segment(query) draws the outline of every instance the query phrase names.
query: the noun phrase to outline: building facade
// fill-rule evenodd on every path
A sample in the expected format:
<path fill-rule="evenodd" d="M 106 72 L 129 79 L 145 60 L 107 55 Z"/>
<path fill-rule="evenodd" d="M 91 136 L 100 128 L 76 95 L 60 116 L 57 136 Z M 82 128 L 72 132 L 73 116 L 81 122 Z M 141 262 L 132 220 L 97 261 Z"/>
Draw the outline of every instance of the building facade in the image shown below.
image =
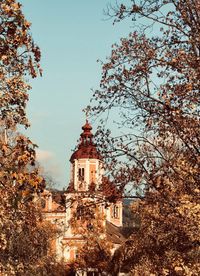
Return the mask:
<path fill-rule="evenodd" d="M 102 159 L 93 140 L 92 128 L 87 119 L 85 124 L 82 128 L 82 132 L 80 136 L 80 142 L 76 150 L 72 155 L 70 159 L 71 166 L 70 171 L 70 183 L 64 195 L 65 197 L 65 206 L 61 206 L 52 199 L 52 193 L 46 190 L 43 196 L 44 200 L 44 215 L 46 219 L 50 221 L 58 227 L 60 233 L 57 237 L 54 243 L 54 247 L 58 258 L 63 260 L 68 263 L 75 261 L 79 256 L 79 250 L 85 243 L 90 234 L 95 234 L 95 232 L 99 239 L 106 239 L 111 245 L 111 251 L 112 253 L 120 246 L 124 239 L 119 230 L 122 226 L 122 199 L 119 197 L 112 202 L 107 201 L 106 191 L 108 189 L 109 181 L 105 179 Z M 106 183 L 106 189 L 105 188 L 105 181 Z"/>

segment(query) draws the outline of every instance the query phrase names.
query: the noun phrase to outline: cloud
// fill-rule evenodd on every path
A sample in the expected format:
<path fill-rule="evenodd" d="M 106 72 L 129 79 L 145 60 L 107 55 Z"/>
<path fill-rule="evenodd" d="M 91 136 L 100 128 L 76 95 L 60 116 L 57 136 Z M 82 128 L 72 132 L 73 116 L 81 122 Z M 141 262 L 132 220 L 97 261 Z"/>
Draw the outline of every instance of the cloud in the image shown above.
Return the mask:
<path fill-rule="evenodd" d="M 30 121 L 32 126 L 32 124 L 34 125 L 40 123 L 41 123 L 41 121 L 47 120 L 49 117 L 49 113 L 42 111 L 35 112 L 34 110 L 30 110 Z"/>
<path fill-rule="evenodd" d="M 45 150 L 37 149 L 36 152 L 36 157 L 39 162 L 47 161 L 53 158 L 54 155 L 53 152 Z"/>
<path fill-rule="evenodd" d="M 40 166 L 40 173 L 45 176 L 51 176 L 55 183 L 55 185 L 57 188 L 60 184 L 62 180 L 62 173 L 61 166 L 60 162 L 56 156 L 56 154 L 51 151 L 48 150 L 36 149 L 36 160 L 39 162 Z"/>

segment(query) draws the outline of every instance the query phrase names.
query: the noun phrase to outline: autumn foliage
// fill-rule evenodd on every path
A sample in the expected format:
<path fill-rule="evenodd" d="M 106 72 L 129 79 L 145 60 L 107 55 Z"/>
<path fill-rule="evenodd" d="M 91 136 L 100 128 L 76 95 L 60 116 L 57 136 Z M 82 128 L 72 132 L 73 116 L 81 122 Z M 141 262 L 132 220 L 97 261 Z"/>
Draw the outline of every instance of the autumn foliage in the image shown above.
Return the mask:
<path fill-rule="evenodd" d="M 106 233 L 106 221 L 101 209 L 104 208 L 104 203 L 96 202 L 90 200 L 81 196 L 80 197 L 73 216 L 70 222 L 72 229 L 73 234 L 78 238 L 75 245 L 73 241 L 69 242 L 69 246 L 73 246 L 76 245 L 77 249 L 76 253 L 77 257 L 70 265 L 74 270 L 78 271 L 87 272 L 92 271 L 99 275 L 103 275 L 108 269 L 109 262 L 111 259 L 111 254 L 112 244 L 109 240 Z"/>
<path fill-rule="evenodd" d="M 40 59 L 40 51 L 37 45 L 33 41 L 30 31 L 30 24 L 25 18 L 21 9 L 21 4 L 14 0 L 2 0 L 0 3 L 0 207 L 0 275 L 54 275 L 55 266 L 57 270 L 59 265 L 55 263 L 55 258 L 48 248 L 54 232 L 50 226 L 43 222 L 40 211 L 34 201 L 35 195 L 40 193 L 44 187 L 44 180 L 39 174 L 35 164 L 35 146 L 28 138 L 23 135 L 18 133 L 17 129 L 19 125 L 28 127 L 29 125 L 25 110 L 28 99 L 28 92 L 31 88 L 27 82 L 29 77 L 36 77 L 41 71 L 39 63 Z"/>
<path fill-rule="evenodd" d="M 115 23 L 130 18 L 132 23 L 132 31 L 128 37 L 121 38 L 120 42 L 113 45 L 111 55 L 102 66 L 102 77 L 99 90 L 95 91 L 90 109 L 92 115 L 102 115 L 98 132 L 101 153 L 107 161 L 107 169 L 112 172 L 112 178 L 116 185 L 124 187 L 128 184 L 132 189 L 142 193 L 143 199 L 137 200 L 132 209 L 139 215 L 141 223 L 139 231 L 131 236 L 113 259 L 113 271 L 114 275 L 120 271 L 130 272 L 134 275 L 199 275 L 200 213 L 200 160 L 199 156 L 200 142 L 199 132 L 200 126 L 199 108 L 200 100 L 200 5 L 198 0 L 165 0 L 141 1 L 127 1 L 126 3 L 110 6 L 107 12 L 108 16 L 113 18 Z M 110 130 L 106 130 L 107 114 L 114 114 L 120 131 L 119 135 L 113 135 Z"/>

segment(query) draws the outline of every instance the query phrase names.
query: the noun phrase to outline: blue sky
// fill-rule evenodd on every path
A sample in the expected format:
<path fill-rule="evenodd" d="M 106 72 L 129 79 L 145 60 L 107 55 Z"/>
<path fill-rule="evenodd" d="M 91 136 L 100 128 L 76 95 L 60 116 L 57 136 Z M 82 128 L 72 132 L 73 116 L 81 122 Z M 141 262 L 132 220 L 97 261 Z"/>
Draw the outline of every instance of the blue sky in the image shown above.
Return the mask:
<path fill-rule="evenodd" d="M 42 59 L 43 77 L 31 81 L 32 89 L 30 92 L 30 98 L 27 110 L 31 125 L 30 129 L 25 133 L 39 146 L 38 153 L 38 158 L 45 171 L 49 173 L 55 180 L 58 188 L 68 187 L 69 179 L 69 160 L 73 150 L 76 145 L 81 131 L 81 127 L 85 121 L 85 117 L 82 110 L 88 103 L 92 95 L 91 88 L 98 88 L 99 82 L 101 75 L 101 68 L 99 63 L 97 63 L 97 59 L 103 60 L 110 55 L 111 45 L 119 40 L 121 36 L 126 36 L 131 30 L 127 22 L 124 22 L 113 26 L 112 20 L 106 20 L 103 11 L 110 0 L 79 0 L 75 1 L 65 0 L 30 0 L 28 1 L 22 0 L 24 15 L 32 23 L 31 30 L 34 41 L 40 46 L 42 53 Z"/>

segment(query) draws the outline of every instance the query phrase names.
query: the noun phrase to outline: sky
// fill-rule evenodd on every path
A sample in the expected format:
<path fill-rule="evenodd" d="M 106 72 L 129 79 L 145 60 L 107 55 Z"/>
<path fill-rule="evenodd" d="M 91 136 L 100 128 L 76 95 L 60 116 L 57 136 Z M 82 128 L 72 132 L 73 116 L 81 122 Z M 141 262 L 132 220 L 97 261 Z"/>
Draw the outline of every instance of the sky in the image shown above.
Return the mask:
<path fill-rule="evenodd" d="M 59 189 L 66 188 L 69 182 L 69 176 L 70 166 L 69 159 L 76 145 L 80 135 L 82 126 L 85 122 L 85 115 L 82 111 L 89 103 L 92 93 L 91 89 L 98 88 L 101 76 L 101 64 L 96 62 L 99 59 L 103 61 L 110 55 L 112 43 L 119 42 L 121 37 L 126 36 L 130 31 L 130 26 L 126 21 L 113 26 L 113 21 L 107 19 L 103 11 L 107 6 L 108 3 L 115 3 L 115 0 L 78 0 L 74 1 L 70 0 L 21 0 L 26 19 L 32 23 L 31 32 L 34 40 L 40 48 L 42 53 L 42 58 L 41 63 L 43 71 L 43 76 L 31 81 L 32 90 L 30 92 L 30 96 L 27 111 L 31 126 L 26 133 L 38 146 L 37 153 L 37 158 L 44 170 L 46 174 L 50 175 L 55 181 L 55 187 Z"/>

